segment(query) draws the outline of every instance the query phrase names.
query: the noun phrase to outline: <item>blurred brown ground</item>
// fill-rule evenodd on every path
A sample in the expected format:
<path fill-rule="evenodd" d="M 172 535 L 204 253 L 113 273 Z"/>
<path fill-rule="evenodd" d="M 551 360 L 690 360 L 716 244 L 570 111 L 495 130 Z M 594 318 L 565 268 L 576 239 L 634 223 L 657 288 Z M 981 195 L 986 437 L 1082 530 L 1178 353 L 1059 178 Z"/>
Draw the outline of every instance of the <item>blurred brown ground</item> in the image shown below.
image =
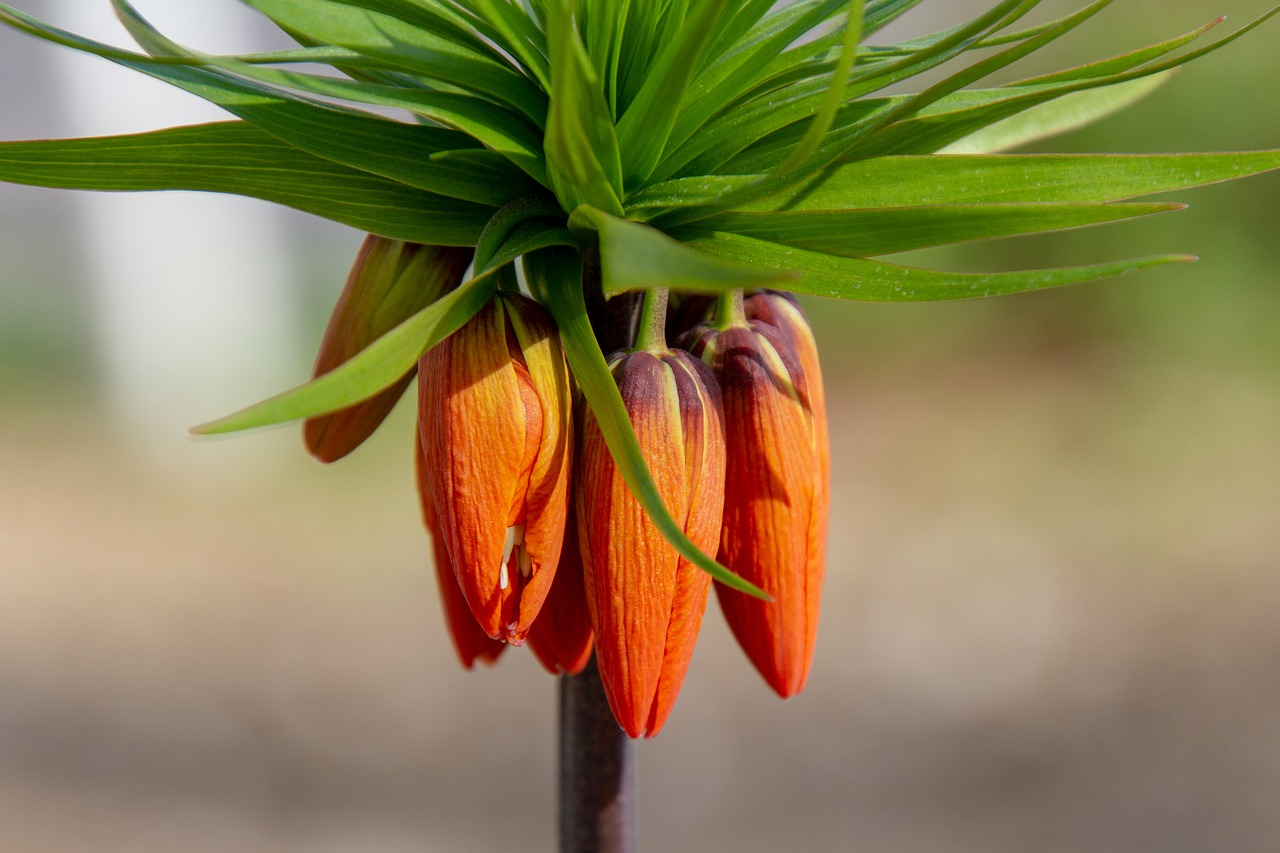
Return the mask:
<path fill-rule="evenodd" d="M 773 699 L 736 650 L 713 603 L 680 703 L 662 736 L 640 746 L 640 840 L 645 850 L 1081 851 L 1271 851 L 1280 847 L 1280 396 L 1266 377 L 1114 369 L 1106 351 L 1007 350 L 992 345 L 961 361 L 905 360 L 853 371 L 834 362 L 831 386 L 835 475 L 829 578 L 817 661 L 806 693 L 786 703 Z M 411 487 L 406 410 L 351 460 L 326 469 L 305 459 L 292 430 L 190 447 L 219 461 L 196 482 L 154 470 L 110 434 L 91 430 L 92 413 L 49 404 L 0 423 L 0 826 L 0 851 L 474 851 L 554 848 L 553 682 L 525 652 L 510 653 L 494 670 L 461 673 L 446 640 Z"/>

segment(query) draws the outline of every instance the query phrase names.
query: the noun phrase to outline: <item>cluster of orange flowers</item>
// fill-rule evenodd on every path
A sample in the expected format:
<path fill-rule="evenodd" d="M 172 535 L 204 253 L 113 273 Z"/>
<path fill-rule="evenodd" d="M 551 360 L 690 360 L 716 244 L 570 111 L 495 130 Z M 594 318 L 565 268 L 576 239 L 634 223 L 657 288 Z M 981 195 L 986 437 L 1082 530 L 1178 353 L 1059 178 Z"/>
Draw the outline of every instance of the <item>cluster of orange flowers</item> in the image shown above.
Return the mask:
<path fill-rule="evenodd" d="M 425 522 L 432 535 L 441 593 L 456 648 L 464 666 L 493 661 L 510 645 L 527 644 L 551 673 L 578 673 L 595 653 L 608 700 L 619 723 L 631 737 L 656 735 L 670 713 L 689 664 L 712 583 L 709 575 L 685 559 L 664 539 L 623 480 L 590 409 L 575 405 L 571 378 L 556 329 L 541 305 L 516 293 L 498 292 L 471 321 L 425 355 L 418 364 L 419 402 L 418 480 Z M 772 688 L 785 698 L 803 689 L 812 657 L 824 561 L 829 489 L 827 421 L 816 346 L 804 315 L 789 297 L 772 291 L 747 295 L 736 323 L 698 323 L 679 336 L 679 348 L 618 351 L 609 361 L 661 499 L 695 545 L 774 598 L 770 603 L 716 584 L 721 608 L 743 650 Z M 470 249 L 431 247 L 370 237 L 358 256 L 321 348 L 316 375 L 333 369 L 409 314 L 458 285 L 470 259 Z M 412 372 L 400 384 L 354 407 L 306 422 L 305 437 L 311 453 L 328 462 L 347 454 L 376 428 L 412 379 Z"/>

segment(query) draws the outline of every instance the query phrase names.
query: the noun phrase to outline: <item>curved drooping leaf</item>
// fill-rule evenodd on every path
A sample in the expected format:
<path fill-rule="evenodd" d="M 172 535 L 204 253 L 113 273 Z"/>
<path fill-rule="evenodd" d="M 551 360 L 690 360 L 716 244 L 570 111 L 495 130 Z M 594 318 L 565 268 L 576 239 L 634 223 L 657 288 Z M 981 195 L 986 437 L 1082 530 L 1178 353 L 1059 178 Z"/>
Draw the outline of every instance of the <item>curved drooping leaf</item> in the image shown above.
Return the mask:
<path fill-rule="evenodd" d="M 692 250 L 680 242 L 646 225 L 621 219 L 584 205 L 575 210 L 568 221 L 572 230 L 593 232 L 598 236 L 603 289 L 606 296 L 626 291 L 668 287 L 686 290 L 714 290 L 765 286 L 786 281 L 791 277 L 784 271 L 768 271 L 735 262 L 731 258 L 717 259 Z"/>
<path fill-rule="evenodd" d="M 1171 203 L 1137 204 L 1102 204 L 1052 203 L 1048 204 L 947 205 L 889 208 L 723 213 L 698 222 L 697 229 L 738 234 L 788 246 L 851 257 L 876 256 L 953 243 L 1075 228 L 1181 209 L 1185 206 Z"/>
<path fill-rule="evenodd" d="M 878 302 L 908 302 L 947 301 L 991 297 L 1062 286 L 1111 277 L 1162 264 L 1195 260 L 1189 255 L 1170 255 L 1067 268 L 991 273 L 954 273 L 920 269 L 864 259 L 843 257 L 784 246 L 748 237 L 719 233 L 690 241 L 690 247 L 718 258 L 730 258 L 763 270 L 788 271 L 799 276 L 786 284 L 785 289 L 798 293 L 857 301 Z"/>
<path fill-rule="evenodd" d="M 765 593 L 701 552 L 688 538 L 666 508 L 649 471 L 619 391 L 593 333 L 582 294 L 581 263 L 576 254 L 551 250 L 525 255 L 524 266 L 534 291 L 549 294 L 548 308 L 558 328 L 570 368 L 599 426 L 606 444 L 629 488 L 666 540 L 682 555 L 721 583 L 759 598 L 770 600 Z"/>
<path fill-rule="evenodd" d="M 135 135 L 48 141 L 0 143 L 0 180 L 58 188 L 111 191 L 193 190 L 243 195 L 274 202 L 387 237 L 437 245 L 473 245 L 494 208 L 426 192 L 308 154 L 249 124 L 236 121 L 170 129 Z"/>
<path fill-rule="evenodd" d="M 158 32 L 125 0 L 111 0 L 122 20 L 137 40 L 158 56 L 148 63 L 162 65 L 178 62 L 216 69 L 242 85 L 248 80 L 266 87 L 269 95 L 281 98 L 280 89 L 301 91 L 324 98 L 335 98 L 371 106 L 403 109 L 467 134 L 483 145 L 500 153 L 539 183 L 545 179 L 538 129 L 521 116 L 495 103 L 467 94 L 336 78 L 263 67 L 236 58 L 203 54 L 187 49 Z M 148 61 L 142 57 L 132 56 L 127 63 Z M 106 56 L 99 46 L 86 50 Z M 218 87 L 225 86 L 225 81 L 219 78 Z"/>
<path fill-rule="evenodd" d="M 414 125 L 284 95 L 277 90 L 233 77 L 222 71 L 183 64 L 194 60 L 180 55 L 180 47 L 156 31 L 127 4 L 117 4 L 122 21 L 139 42 L 161 55 L 155 59 L 67 33 L 0 5 L 0 21 L 80 51 L 100 56 L 188 91 L 261 128 L 289 144 L 326 159 L 431 192 L 497 206 L 529 192 L 536 184 L 506 159 L 478 147 L 479 143 L 470 136 L 445 128 Z M 440 160 L 439 154 L 472 147 L 491 156 Z"/>

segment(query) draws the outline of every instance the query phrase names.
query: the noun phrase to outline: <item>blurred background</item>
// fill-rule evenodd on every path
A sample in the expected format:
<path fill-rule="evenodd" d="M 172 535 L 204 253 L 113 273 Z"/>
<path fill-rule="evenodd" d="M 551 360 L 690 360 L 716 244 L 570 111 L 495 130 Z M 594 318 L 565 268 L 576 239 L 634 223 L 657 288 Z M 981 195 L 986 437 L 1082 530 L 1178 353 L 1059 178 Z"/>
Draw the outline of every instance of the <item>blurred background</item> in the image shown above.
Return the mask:
<path fill-rule="evenodd" d="M 1119 226 L 925 253 L 911 262 L 969 269 L 1047 266 L 1169 252 L 1197 253 L 1201 263 L 1153 270 L 1110 283 L 983 302 L 906 306 L 807 303 L 823 348 L 833 435 L 832 539 L 819 651 L 806 693 L 780 703 L 747 666 L 712 603 L 680 703 L 660 738 L 639 746 L 639 841 L 646 850 L 1073 851 L 1273 851 L 1280 848 L 1280 534 L 1280 174 L 1174 195 L 1191 210 Z M 554 848 L 554 683 L 527 652 L 508 653 L 494 670 L 460 672 L 444 629 L 412 485 L 412 413 L 404 405 L 364 448 L 331 468 L 310 461 L 294 428 L 196 443 L 184 429 L 302 381 L 361 234 L 255 202 L 196 195 L 96 196 L 0 185 L 0 849 L 19 851 L 474 851 Z M 1193 65 L 1143 103 L 1043 150 L 1169 151 L 1280 147 L 1280 21 Z M 0 139 L 117 133 L 219 118 L 217 110 L 114 67 L 0 31 Z M 1232 29 L 1266 10 L 1269 0 L 1123 0 L 1017 72 L 1076 64 L 1180 33 L 1223 13 Z M 281 43 L 240 5 L 149 2 L 139 8 L 178 39 L 210 50 L 257 49 Z M 122 44 L 104 0 L 24 0 L 23 10 Z M 880 40 L 928 32 L 973 14 L 980 2 L 926 2 Z M 1035 21 L 1079 6 L 1051 1 Z"/>

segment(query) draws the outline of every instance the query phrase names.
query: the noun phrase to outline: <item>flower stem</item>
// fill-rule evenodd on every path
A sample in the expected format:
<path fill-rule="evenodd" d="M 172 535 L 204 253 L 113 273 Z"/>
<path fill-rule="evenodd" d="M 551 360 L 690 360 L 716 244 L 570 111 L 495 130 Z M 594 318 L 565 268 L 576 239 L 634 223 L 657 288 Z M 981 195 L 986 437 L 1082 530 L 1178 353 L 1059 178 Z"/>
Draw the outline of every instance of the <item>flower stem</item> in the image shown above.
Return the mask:
<path fill-rule="evenodd" d="M 635 344 L 636 349 L 657 355 L 668 351 L 666 336 L 666 321 L 669 298 L 669 290 L 665 288 L 656 288 L 646 292 Z"/>
<path fill-rule="evenodd" d="M 720 331 L 724 331 L 732 327 L 746 325 L 746 318 L 744 306 L 744 292 L 741 288 L 723 292 L 718 297 L 715 315 L 715 326 Z"/>
<path fill-rule="evenodd" d="M 635 848 L 634 797 L 634 746 L 616 722 L 608 705 L 594 657 L 580 674 L 560 678 L 560 853 L 633 853 Z"/>

